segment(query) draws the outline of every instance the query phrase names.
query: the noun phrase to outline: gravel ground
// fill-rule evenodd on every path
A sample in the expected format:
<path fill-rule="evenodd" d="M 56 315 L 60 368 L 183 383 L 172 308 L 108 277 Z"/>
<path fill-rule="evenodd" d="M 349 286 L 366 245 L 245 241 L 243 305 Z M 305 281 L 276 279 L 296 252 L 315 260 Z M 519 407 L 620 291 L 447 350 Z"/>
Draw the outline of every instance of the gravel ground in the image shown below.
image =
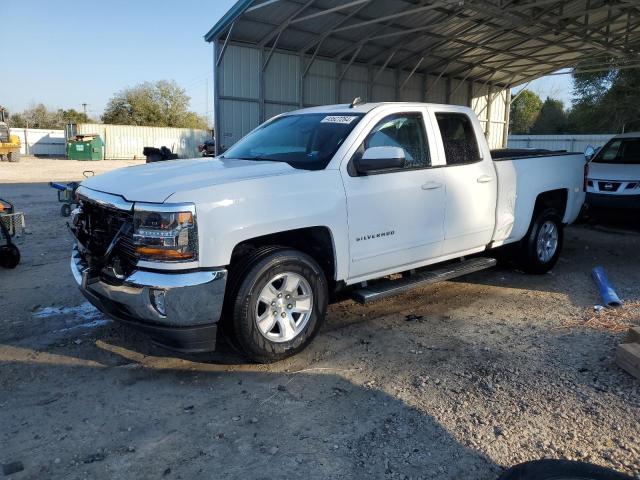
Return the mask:
<path fill-rule="evenodd" d="M 146 163 L 144 160 L 122 160 L 88 161 L 69 160 L 61 158 L 47 158 L 22 156 L 19 163 L 0 162 L 0 185 L 5 184 L 28 183 L 46 183 L 52 181 L 75 181 L 83 179 L 83 171 L 89 170 L 97 174 L 103 173 L 118 168 Z"/>
<path fill-rule="evenodd" d="M 496 269 L 421 289 L 365 307 L 346 301 L 330 306 L 326 326 L 306 351 L 291 359 L 270 366 L 250 365 L 224 345 L 212 355 L 183 356 L 152 346 L 145 337 L 109 321 L 85 302 L 73 284 L 68 264 L 71 241 L 58 214 L 55 192 L 43 184 L 0 185 L 0 193 L 26 212 L 30 232 L 22 246 L 23 262 L 16 270 L 0 272 L 0 463 L 20 462 L 25 469 L 10 478 L 128 479 L 133 478 L 266 478 L 495 479 L 503 468 L 525 460 L 544 458 L 583 459 L 640 477 L 640 382 L 615 366 L 614 351 L 623 334 L 580 326 L 599 300 L 589 272 L 594 265 L 604 265 L 619 293 L 626 301 L 639 301 L 638 260 L 640 229 L 630 230 L 617 224 L 574 226 L 567 230 L 565 250 L 555 271 L 543 276 L 527 276 L 509 269 Z M 628 318 L 640 318 L 638 307 L 629 307 Z"/>

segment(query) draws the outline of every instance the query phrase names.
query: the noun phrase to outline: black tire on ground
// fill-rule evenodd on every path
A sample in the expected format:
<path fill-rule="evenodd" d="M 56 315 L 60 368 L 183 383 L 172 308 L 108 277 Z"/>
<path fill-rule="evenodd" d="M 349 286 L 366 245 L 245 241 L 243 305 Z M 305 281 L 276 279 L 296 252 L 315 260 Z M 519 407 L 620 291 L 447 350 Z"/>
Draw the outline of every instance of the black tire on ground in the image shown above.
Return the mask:
<path fill-rule="evenodd" d="M 540 460 L 528 462 L 512 467 L 501 475 L 498 480 L 609 480 L 633 480 L 632 477 L 627 476 L 606 468 L 586 463 L 564 460 Z"/>
<path fill-rule="evenodd" d="M 17 152 L 9 152 L 7 156 L 9 162 L 13 162 L 16 163 L 20 161 L 20 153 L 19 151 Z"/>
<path fill-rule="evenodd" d="M 7 160 L 7 156 L 4 154 L 0 154 L 0 162 L 8 161 Z"/>
<path fill-rule="evenodd" d="M 69 217 L 71 213 L 71 206 L 72 205 L 64 203 L 66 204 L 62 204 L 60 210 L 61 216 L 65 217 Z"/>
<path fill-rule="evenodd" d="M 541 274 L 546 273 L 552 269 L 556 263 L 560 255 L 563 246 L 564 228 L 561 218 L 555 209 L 549 208 L 550 209 L 541 210 L 534 213 L 533 219 L 528 231 L 517 247 L 517 258 L 519 266 L 527 273 L 536 274 Z M 555 247 L 552 251 L 552 254 L 548 258 L 539 252 L 540 242 L 544 245 L 551 245 L 543 240 L 547 234 L 547 230 L 551 227 L 555 229 L 556 237 Z"/>
<path fill-rule="evenodd" d="M 21 256 L 18 248 L 15 245 L 12 244 L 0 246 L 0 266 L 4 268 L 11 269 L 15 268 L 19 264 Z"/>
<path fill-rule="evenodd" d="M 267 363 L 277 361 L 293 355 L 305 348 L 317 333 L 326 315 L 328 296 L 327 282 L 320 266 L 309 256 L 294 249 L 266 247 L 251 255 L 251 260 L 247 261 L 230 273 L 229 283 L 230 293 L 226 301 L 232 303 L 228 309 L 230 326 L 235 340 L 244 354 L 254 361 L 261 363 Z M 286 272 L 291 272 L 303 278 L 308 284 L 313 295 L 312 310 L 304 327 L 289 341 L 274 341 L 266 337 L 258 327 L 256 317 L 259 308 L 258 299 L 262 291 L 272 279 Z"/>

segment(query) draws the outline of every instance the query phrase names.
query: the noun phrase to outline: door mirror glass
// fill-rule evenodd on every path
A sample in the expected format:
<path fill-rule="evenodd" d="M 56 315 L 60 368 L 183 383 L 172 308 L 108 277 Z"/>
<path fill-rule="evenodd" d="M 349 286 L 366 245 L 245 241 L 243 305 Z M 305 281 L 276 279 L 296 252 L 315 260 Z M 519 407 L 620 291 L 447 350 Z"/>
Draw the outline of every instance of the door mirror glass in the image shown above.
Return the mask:
<path fill-rule="evenodd" d="M 591 145 L 588 145 L 585 150 L 584 153 L 585 158 L 588 162 L 589 161 L 592 159 L 596 152 L 595 148 Z"/>
<path fill-rule="evenodd" d="M 392 169 L 399 169 L 405 166 L 406 159 L 404 150 L 400 147 L 382 146 L 377 147 L 371 147 L 366 149 L 360 158 L 355 159 L 355 166 L 358 173 L 363 174 L 367 174 Z"/>

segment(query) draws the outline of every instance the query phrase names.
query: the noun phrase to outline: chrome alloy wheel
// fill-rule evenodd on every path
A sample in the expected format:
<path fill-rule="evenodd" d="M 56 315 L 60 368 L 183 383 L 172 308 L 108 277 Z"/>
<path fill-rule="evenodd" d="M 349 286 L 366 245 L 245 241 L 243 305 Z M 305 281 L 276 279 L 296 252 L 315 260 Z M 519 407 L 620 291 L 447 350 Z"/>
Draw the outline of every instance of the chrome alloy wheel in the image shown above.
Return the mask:
<path fill-rule="evenodd" d="M 555 254 L 558 246 L 558 230 L 554 222 L 546 221 L 541 227 L 538 233 L 537 244 L 536 250 L 538 258 L 541 262 L 545 263 L 551 260 Z"/>
<path fill-rule="evenodd" d="M 263 288 L 256 303 L 255 316 L 256 323 L 263 336 L 274 342 L 286 342 L 295 338 L 305 327 L 308 322 L 313 310 L 313 293 L 310 285 L 306 279 L 297 273 L 285 272 L 272 277 Z"/>

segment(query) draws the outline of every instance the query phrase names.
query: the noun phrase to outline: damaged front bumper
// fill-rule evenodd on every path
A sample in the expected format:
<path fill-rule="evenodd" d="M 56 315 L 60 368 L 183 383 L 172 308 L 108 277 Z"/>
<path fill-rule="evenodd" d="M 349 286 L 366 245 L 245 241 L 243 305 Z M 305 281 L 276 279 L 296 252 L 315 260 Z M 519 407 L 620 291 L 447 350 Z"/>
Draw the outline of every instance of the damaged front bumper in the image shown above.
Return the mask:
<path fill-rule="evenodd" d="M 155 342 L 171 349 L 188 352 L 200 352 L 213 351 L 215 347 L 218 321 L 221 315 L 227 276 L 227 269 L 200 270 L 183 273 L 171 272 L 163 273 L 141 270 L 135 270 L 123 280 L 116 280 L 93 271 L 87 266 L 75 244 L 71 257 L 71 271 L 81 291 L 89 301 L 101 311 L 118 321 L 148 333 Z"/>

